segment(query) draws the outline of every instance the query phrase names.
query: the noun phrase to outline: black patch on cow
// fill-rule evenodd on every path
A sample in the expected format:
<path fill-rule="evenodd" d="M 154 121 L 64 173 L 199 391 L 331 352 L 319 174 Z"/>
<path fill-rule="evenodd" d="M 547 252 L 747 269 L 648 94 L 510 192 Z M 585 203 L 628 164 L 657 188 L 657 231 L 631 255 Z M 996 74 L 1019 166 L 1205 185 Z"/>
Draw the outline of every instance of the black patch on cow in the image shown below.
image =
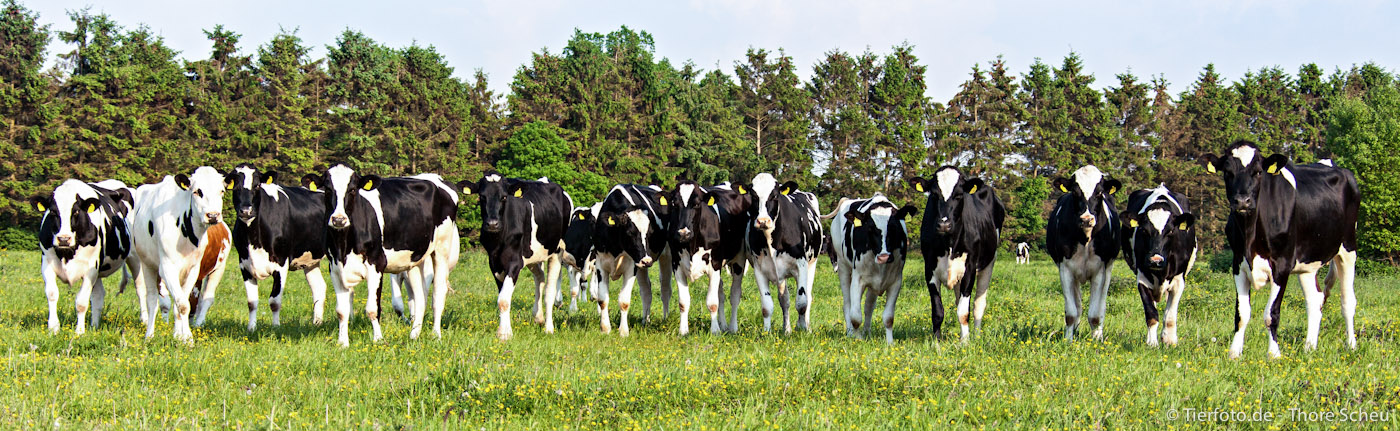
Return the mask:
<path fill-rule="evenodd" d="M 177 224 L 182 235 L 192 244 L 200 244 L 200 236 L 195 234 L 194 229 L 193 212 L 187 209 L 182 216 L 177 219 Z"/>
<path fill-rule="evenodd" d="M 148 220 L 148 235 L 153 237 L 155 235 L 154 232 L 154 225 L 153 220 Z"/>
<path fill-rule="evenodd" d="M 282 279 L 283 275 L 280 271 L 278 272 L 273 272 L 271 276 L 273 280 L 272 284 L 272 288 L 269 297 L 277 297 L 281 295 L 283 286 L 283 281 Z"/>

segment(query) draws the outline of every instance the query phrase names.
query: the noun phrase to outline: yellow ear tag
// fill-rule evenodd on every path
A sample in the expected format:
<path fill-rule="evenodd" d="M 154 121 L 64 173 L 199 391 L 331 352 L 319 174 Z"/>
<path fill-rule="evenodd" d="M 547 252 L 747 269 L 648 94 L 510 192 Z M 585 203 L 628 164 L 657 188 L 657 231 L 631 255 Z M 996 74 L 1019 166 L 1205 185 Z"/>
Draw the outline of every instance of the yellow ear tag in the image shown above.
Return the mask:
<path fill-rule="evenodd" d="M 616 224 L 614 217 L 610 216 L 607 218 L 607 222 L 609 226 L 615 226 Z"/>
<path fill-rule="evenodd" d="M 748 194 L 746 188 L 742 186 L 738 186 L 737 189 L 740 195 Z"/>
<path fill-rule="evenodd" d="M 470 187 L 464 187 L 463 189 L 463 193 L 466 195 L 470 195 L 474 193 Z"/>
<path fill-rule="evenodd" d="M 1213 163 L 1207 163 L 1206 166 L 1207 171 L 1212 174 L 1217 173 L 1217 171 Z"/>
<path fill-rule="evenodd" d="M 1111 195 L 1116 193 L 1117 188 L 1116 187 L 1112 187 L 1108 190 L 1110 191 L 1107 193 Z"/>
<path fill-rule="evenodd" d="M 861 227 L 862 225 L 862 221 L 858 218 L 854 219 L 853 220 L 853 227 Z"/>
<path fill-rule="evenodd" d="M 968 193 L 971 194 L 976 192 L 978 188 L 978 186 L 977 185 L 973 185 L 969 191 Z"/>
<path fill-rule="evenodd" d="M 1188 228 L 1187 223 L 1183 222 L 1178 225 L 1179 230 L 1185 230 Z"/>
<path fill-rule="evenodd" d="M 792 189 L 788 188 L 784 188 L 781 192 L 782 195 L 789 195 L 792 191 Z"/>
<path fill-rule="evenodd" d="M 513 196 L 519 198 L 523 196 L 523 189 L 518 189 L 514 192 Z"/>
<path fill-rule="evenodd" d="M 1135 219 L 1130 219 L 1129 223 L 1130 227 L 1136 228 L 1139 226 L 1139 222 Z"/>
<path fill-rule="evenodd" d="M 366 191 L 369 191 L 373 189 L 374 185 L 373 181 L 367 181 L 363 184 L 362 189 Z"/>
<path fill-rule="evenodd" d="M 36 205 L 37 209 L 41 212 L 46 212 L 47 210 L 46 206 L 45 205 L 41 203 L 37 203 Z"/>
<path fill-rule="evenodd" d="M 920 192 L 920 193 L 924 192 L 924 189 L 921 182 L 917 182 L 916 181 L 915 186 L 916 191 Z"/>
<path fill-rule="evenodd" d="M 714 197 L 710 197 L 708 200 L 707 205 L 713 206 L 714 204 L 715 206 L 715 199 Z"/>
<path fill-rule="evenodd" d="M 271 177 L 267 177 L 265 180 L 264 184 L 272 184 L 273 182 L 273 178 Z"/>
<path fill-rule="evenodd" d="M 663 196 L 661 197 L 659 197 L 659 204 L 662 206 L 666 206 L 667 204 L 667 199 Z"/>
<path fill-rule="evenodd" d="M 1270 174 L 1278 174 L 1278 166 L 1275 162 L 1275 164 L 1271 164 L 1266 171 Z"/>
<path fill-rule="evenodd" d="M 1064 185 L 1060 185 L 1060 187 L 1059 187 L 1063 193 L 1068 193 L 1068 189 Z"/>
<path fill-rule="evenodd" d="M 227 184 L 226 182 L 226 189 L 229 190 L 233 190 L 235 186 L 236 185 L 232 182 L 228 182 Z"/>
<path fill-rule="evenodd" d="M 316 183 L 312 182 L 308 184 L 308 189 L 313 192 L 319 191 L 318 190 Z"/>
<path fill-rule="evenodd" d="M 86 209 L 86 211 L 90 213 L 95 211 L 97 209 L 97 205 L 93 203 L 89 203 Z"/>

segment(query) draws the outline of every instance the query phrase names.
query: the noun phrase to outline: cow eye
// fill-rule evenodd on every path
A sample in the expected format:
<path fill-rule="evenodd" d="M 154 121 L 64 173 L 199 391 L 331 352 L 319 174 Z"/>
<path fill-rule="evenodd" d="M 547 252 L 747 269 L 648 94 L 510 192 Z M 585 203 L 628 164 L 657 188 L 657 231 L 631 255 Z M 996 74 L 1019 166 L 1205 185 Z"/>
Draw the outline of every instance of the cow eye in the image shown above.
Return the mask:
<path fill-rule="evenodd" d="M 197 189 L 192 193 L 197 197 L 201 197 L 202 199 L 203 195 L 202 190 Z"/>

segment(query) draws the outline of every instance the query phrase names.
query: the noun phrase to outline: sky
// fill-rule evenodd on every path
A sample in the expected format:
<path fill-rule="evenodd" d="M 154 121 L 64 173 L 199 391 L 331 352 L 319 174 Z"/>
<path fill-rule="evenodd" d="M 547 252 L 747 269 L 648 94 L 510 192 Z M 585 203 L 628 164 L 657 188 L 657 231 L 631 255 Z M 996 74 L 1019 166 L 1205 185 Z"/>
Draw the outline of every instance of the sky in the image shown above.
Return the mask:
<path fill-rule="evenodd" d="M 212 47 L 201 31 L 219 24 L 242 35 L 240 52 L 253 53 L 280 31 L 295 31 L 320 59 L 345 29 L 357 30 L 387 46 L 431 45 L 441 52 L 458 77 L 468 79 L 477 68 L 487 72 L 491 87 L 504 94 L 515 71 L 543 48 L 557 54 L 576 29 L 604 34 L 624 26 L 653 34 L 657 57 L 669 58 L 676 66 L 691 61 L 704 70 L 723 69 L 728 75 L 749 48 L 782 49 L 794 59 L 804 80 L 828 50 L 887 54 L 893 46 L 908 42 L 927 69 L 928 96 L 942 102 L 953 96 L 975 63 L 984 65 L 1002 54 L 1011 72 L 1021 76 L 1037 58 L 1055 67 L 1071 51 L 1079 53 L 1099 89 L 1117 82 L 1115 75 L 1129 70 L 1143 81 L 1160 74 L 1170 82 L 1173 94 L 1185 90 L 1209 62 L 1231 82 L 1251 70 L 1277 66 L 1293 74 L 1305 63 L 1316 63 L 1328 71 L 1372 61 L 1392 71 L 1400 65 L 1400 25 L 1400 3 L 1376 0 L 1323 2 L 1286 0 L 1066 1 L 910 1 L 906 0 L 808 1 L 722 0 L 705 1 L 521 0 L 499 1 L 339 1 L 19 0 L 56 31 L 74 28 L 66 13 L 90 6 L 93 13 L 106 13 L 127 29 L 144 24 L 187 60 L 207 58 Z M 49 48 L 50 57 L 73 48 L 54 39 Z"/>

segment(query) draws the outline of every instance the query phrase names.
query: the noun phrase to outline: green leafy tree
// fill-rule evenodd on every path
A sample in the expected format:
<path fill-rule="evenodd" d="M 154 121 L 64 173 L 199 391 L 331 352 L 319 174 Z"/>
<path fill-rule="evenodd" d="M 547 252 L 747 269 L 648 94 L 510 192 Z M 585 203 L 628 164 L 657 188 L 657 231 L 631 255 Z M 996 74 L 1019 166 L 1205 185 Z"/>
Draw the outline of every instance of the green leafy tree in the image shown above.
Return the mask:
<path fill-rule="evenodd" d="M 22 221 L 20 215 L 29 211 L 25 199 L 36 191 L 34 182 L 30 181 L 31 170 L 36 167 L 25 163 L 35 157 L 31 150 L 41 145 L 42 129 L 57 113 L 52 106 L 53 89 L 50 81 L 40 74 L 50 36 L 49 25 L 38 25 L 39 15 L 23 7 L 15 0 L 6 0 L 0 13 L 0 183 L 5 191 L 0 197 L 0 224 L 17 225 Z"/>
<path fill-rule="evenodd" d="M 1363 255 L 1396 263 L 1400 261 L 1400 205 L 1400 161 L 1400 87 L 1393 76 L 1379 74 L 1360 97 L 1345 96 L 1335 101 L 1327 116 L 1330 120 L 1326 138 L 1338 165 L 1352 170 L 1356 176 L 1362 192 L 1360 223 L 1358 237 Z"/>
<path fill-rule="evenodd" d="M 739 83 L 738 104 L 756 154 L 764 162 L 760 171 L 769 171 L 782 180 L 794 180 L 808 187 L 815 183 L 811 170 L 813 163 L 812 144 L 809 140 L 811 100 L 797 77 L 793 60 L 780 49 L 775 58 L 770 58 L 770 52 L 762 49 L 748 49 L 745 61 L 736 62 L 735 71 Z"/>
<path fill-rule="evenodd" d="M 561 185 L 570 196 L 576 206 L 585 206 L 601 200 L 610 187 L 608 179 L 594 173 L 581 170 L 569 161 L 574 157 L 567 142 L 560 136 L 558 127 L 542 121 L 530 123 L 516 130 L 505 144 L 505 157 L 497 161 L 497 168 L 503 174 L 509 177 L 531 179 L 546 178 L 550 181 Z"/>

